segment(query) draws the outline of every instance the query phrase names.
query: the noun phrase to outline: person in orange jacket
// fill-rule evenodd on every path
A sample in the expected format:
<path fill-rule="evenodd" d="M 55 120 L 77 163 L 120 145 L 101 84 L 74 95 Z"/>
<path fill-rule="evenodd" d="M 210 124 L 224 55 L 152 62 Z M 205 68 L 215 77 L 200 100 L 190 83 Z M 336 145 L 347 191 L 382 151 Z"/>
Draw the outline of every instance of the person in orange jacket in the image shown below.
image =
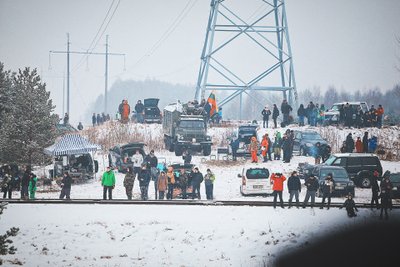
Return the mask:
<path fill-rule="evenodd" d="M 356 152 L 358 153 L 362 153 L 363 151 L 363 144 L 360 138 L 361 137 L 357 137 L 356 144 L 355 142 Z"/>
<path fill-rule="evenodd" d="M 257 163 L 258 161 L 257 153 L 258 149 L 258 145 L 259 143 L 256 137 L 254 136 L 252 136 L 251 139 L 250 147 L 250 151 L 251 155 L 252 163 Z"/>
<path fill-rule="evenodd" d="M 283 209 L 284 208 L 283 203 L 282 193 L 283 191 L 283 184 L 286 179 L 286 178 L 282 173 L 276 172 L 278 173 L 273 173 L 270 178 L 271 182 L 272 185 L 273 183 L 273 188 L 274 201 L 273 203 L 275 209 L 276 207 L 277 197 L 279 194 L 280 204 Z"/>
<path fill-rule="evenodd" d="M 267 135 L 264 135 L 261 143 L 262 154 L 263 158 L 263 162 L 267 162 L 267 153 L 269 148 L 269 144 Z"/>

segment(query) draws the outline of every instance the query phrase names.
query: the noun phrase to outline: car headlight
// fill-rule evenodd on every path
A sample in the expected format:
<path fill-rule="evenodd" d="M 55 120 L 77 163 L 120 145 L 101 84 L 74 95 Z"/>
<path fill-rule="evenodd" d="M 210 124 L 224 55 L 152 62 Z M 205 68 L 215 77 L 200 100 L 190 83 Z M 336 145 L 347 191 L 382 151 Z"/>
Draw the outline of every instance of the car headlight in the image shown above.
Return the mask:
<path fill-rule="evenodd" d="M 194 144 L 196 142 L 196 138 L 193 138 L 192 141 Z"/>
<path fill-rule="evenodd" d="M 308 147 L 312 147 L 314 145 L 311 143 L 306 143 L 305 145 Z"/>
<path fill-rule="evenodd" d="M 178 135 L 178 140 L 183 140 L 185 138 L 181 135 Z"/>
<path fill-rule="evenodd" d="M 211 137 L 210 136 L 206 136 L 206 141 L 210 141 L 211 139 Z"/>
<path fill-rule="evenodd" d="M 351 180 L 348 184 L 348 186 L 354 186 L 354 182 L 352 181 Z"/>

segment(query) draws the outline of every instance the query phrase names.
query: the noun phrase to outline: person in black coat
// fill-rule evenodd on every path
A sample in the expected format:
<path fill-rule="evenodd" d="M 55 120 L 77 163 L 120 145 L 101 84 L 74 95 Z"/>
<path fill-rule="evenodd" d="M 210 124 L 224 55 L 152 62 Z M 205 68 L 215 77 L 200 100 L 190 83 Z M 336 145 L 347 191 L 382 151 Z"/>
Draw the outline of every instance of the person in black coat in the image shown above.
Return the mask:
<path fill-rule="evenodd" d="M 93 113 L 92 118 L 92 122 L 93 128 L 95 126 L 97 121 L 96 115 L 97 114 Z"/>
<path fill-rule="evenodd" d="M 365 132 L 363 136 L 363 141 L 362 139 L 363 145 L 363 151 L 364 153 L 368 153 L 368 138 L 369 140 L 368 136 L 368 132 Z"/>
<path fill-rule="evenodd" d="M 263 117 L 263 128 L 268 128 L 268 125 L 269 117 L 271 114 L 271 112 L 267 106 L 262 110 L 262 112 L 261 113 Z"/>
<path fill-rule="evenodd" d="M 31 173 L 31 172 L 29 167 L 27 167 L 22 177 L 21 182 L 21 199 L 23 199 L 27 200 L 29 198 L 28 191 L 29 184 Z"/>
<path fill-rule="evenodd" d="M 239 138 L 233 139 L 235 138 L 232 138 L 230 144 L 232 151 L 233 162 L 234 161 L 238 160 L 237 159 L 237 151 L 239 148 L 239 142 L 240 144 Z"/>
<path fill-rule="evenodd" d="M 150 181 L 151 177 L 150 172 L 147 168 L 147 164 L 142 164 L 141 170 L 140 171 L 138 175 L 139 184 L 141 193 L 141 200 L 148 200 L 148 188 Z"/>
<path fill-rule="evenodd" d="M 316 193 L 319 187 L 319 183 L 314 174 L 310 174 L 309 178 L 304 183 L 307 189 L 306 195 L 303 204 L 303 208 L 305 208 L 311 196 L 311 207 L 313 207 L 315 203 L 315 199 Z"/>
<path fill-rule="evenodd" d="M 277 104 L 273 104 L 272 119 L 273 117 L 274 124 L 274 128 L 277 128 L 277 119 L 279 115 L 279 110 L 276 105 Z"/>
<path fill-rule="evenodd" d="M 326 177 L 324 182 L 322 186 L 322 192 L 323 196 L 322 201 L 320 208 L 322 210 L 325 204 L 325 200 L 328 199 L 327 208 L 328 209 L 330 208 L 331 200 L 331 196 L 333 192 L 334 188 L 334 183 L 332 175 L 332 173 L 328 173 L 327 177 Z"/>
<path fill-rule="evenodd" d="M 387 174 L 381 182 L 380 186 L 381 194 L 380 193 L 381 201 L 381 206 L 380 219 L 383 219 L 383 210 L 385 213 L 385 219 L 388 220 L 388 209 L 391 208 L 391 193 L 393 186 L 389 178 L 389 174 L 388 176 Z"/>
<path fill-rule="evenodd" d="M 284 134 L 282 140 L 283 159 L 283 162 L 286 163 L 290 163 L 291 158 L 291 154 L 292 144 L 290 136 L 289 136 L 286 134 Z"/>
<path fill-rule="evenodd" d="M 188 150 L 185 150 L 182 156 L 183 161 L 184 159 L 184 164 L 190 164 L 192 159 L 192 155 L 191 154 L 190 149 L 186 149 Z"/>
<path fill-rule="evenodd" d="M 63 178 L 61 182 L 61 188 L 62 186 L 61 192 L 59 197 L 60 199 L 64 199 L 65 196 L 68 201 L 70 198 L 70 194 L 72 182 L 73 182 L 71 177 L 70 177 L 68 172 L 65 172 Z"/>
<path fill-rule="evenodd" d="M 201 199 L 200 189 L 200 185 L 203 181 L 203 176 L 201 172 L 199 171 L 198 167 L 195 167 L 192 172 L 191 174 L 192 180 L 191 178 L 192 188 L 192 198 L 193 200 L 196 196 L 199 199 Z"/>
<path fill-rule="evenodd" d="M 373 175 L 371 177 L 371 188 L 372 194 L 371 205 L 371 209 L 373 209 L 375 203 L 377 209 L 379 209 L 379 196 L 380 188 L 379 188 L 377 180 L 379 175 L 378 171 L 374 171 Z"/>
<path fill-rule="evenodd" d="M 354 141 L 352 135 L 352 133 L 349 133 L 346 138 L 346 145 L 347 151 L 348 153 L 352 153 L 354 149 L 355 146 Z"/>
<path fill-rule="evenodd" d="M 301 191 L 301 182 L 299 177 L 298 176 L 297 171 L 293 171 L 291 175 L 288 179 L 287 185 L 290 196 L 289 197 L 289 207 L 287 208 L 291 208 L 292 204 L 292 200 L 294 196 L 295 197 L 296 203 L 296 207 L 299 208 L 299 194 Z"/>
<path fill-rule="evenodd" d="M 297 113 L 299 120 L 299 126 L 304 126 L 304 118 L 305 118 L 307 114 L 306 109 L 305 109 L 303 104 L 300 104 L 300 106 L 297 112 Z"/>
<path fill-rule="evenodd" d="M 339 209 L 343 209 L 341 208 L 345 207 L 347 212 L 348 217 L 353 217 L 357 216 L 356 211 L 358 212 L 358 210 L 353 199 L 353 197 L 351 193 L 349 193 L 346 200 L 343 204 Z"/>

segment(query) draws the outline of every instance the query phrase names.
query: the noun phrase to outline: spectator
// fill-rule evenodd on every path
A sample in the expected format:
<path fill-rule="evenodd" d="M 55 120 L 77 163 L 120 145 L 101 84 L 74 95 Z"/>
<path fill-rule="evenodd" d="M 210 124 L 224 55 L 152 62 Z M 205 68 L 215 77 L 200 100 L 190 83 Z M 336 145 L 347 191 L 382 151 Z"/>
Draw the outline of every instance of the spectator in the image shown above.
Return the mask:
<path fill-rule="evenodd" d="M 376 136 L 372 136 L 368 141 L 368 152 L 370 153 L 374 153 L 377 147 L 377 138 Z"/>
<path fill-rule="evenodd" d="M 155 195 L 155 199 L 157 199 L 158 195 L 157 190 L 158 186 L 157 185 L 157 181 L 159 174 L 159 172 L 157 168 L 158 162 L 158 158 L 155 156 L 154 151 L 155 150 L 151 150 L 149 154 L 146 156 L 145 160 L 144 160 L 147 165 L 147 166 L 150 171 L 151 179 L 154 183 Z"/>
<path fill-rule="evenodd" d="M 202 174 L 196 166 L 193 170 L 192 177 L 192 198 L 193 200 L 196 196 L 199 199 L 201 199 L 200 189 L 200 185 L 203 181 L 203 179 L 204 179 Z"/>
<path fill-rule="evenodd" d="M 134 155 L 132 156 L 131 160 L 133 163 L 133 172 L 135 176 L 138 175 L 141 170 L 141 167 L 144 160 L 142 155 L 139 150 L 136 150 Z"/>
<path fill-rule="evenodd" d="M 355 145 L 356 149 L 357 154 L 358 153 L 362 153 L 363 151 L 363 144 L 360 137 L 357 137 L 357 140 Z"/>
<path fill-rule="evenodd" d="M 282 141 L 281 134 L 280 132 L 276 132 L 275 137 L 274 144 L 273 142 L 274 156 L 274 160 L 280 160 L 281 158 L 281 149 Z"/>
<path fill-rule="evenodd" d="M 159 194 L 159 200 L 164 200 L 165 192 L 167 189 L 168 183 L 166 173 L 163 171 L 162 170 L 157 180 L 157 187 Z"/>
<path fill-rule="evenodd" d="M 136 106 L 135 104 L 135 108 L 137 119 L 137 120 L 139 123 L 143 123 L 144 121 L 144 116 L 143 118 L 144 112 L 144 106 L 142 102 L 140 101 L 142 100 L 138 100 Z"/>
<path fill-rule="evenodd" d="M 261 143 L 261 147 L 263 159 L 263 162 L 267 162 L 267 154 L 269 147 L 269 145 L 267 135 L 264 135 L 262 140 Z"/>
<path fill-rule="evenodd" d="M 362 142 L 363 144 L 363 152 L 366 153 L 368 152 L 368 138 L 369 140 L 368 136 L 368 132 L 365 132 L 363 138 Z"/>
<path fill-rule="evenodd" d="M 273 104 L 272 119 L 273 117 L 274 124 L 274 128 L 277 128 L 277 119 L 279 115 L 279 110 L 276 105 L 277 104 Z"/>
<path fill-rule="evenodd" d="M 186 149 L 183 154 L 182 157 L 183 161 L 184 159 L 184 164 L 190 164 L 192 159 L 192 155 L 191 154 L 190 149 Z"/>
<path fill-rule="evenodd" d="M 356 211 L 358 212 L 358 210 L 353 199 L 353 197 L 351 193 L 349 193 L 346 200 L 340 208 L 341 210 L 344 206 L 346 209 L 348 217 L 353 217 L 357 216 Z"/>
<path fill-rule="evenodd" d="M 120 103 L 118 108 L 118 112 L 121 118 L 122 118 L 123 108 L 124 103 L 125 99 L 123 99 L 121 103 Z"/>
<path fill-rule="evenodd" d="M 214 173 L 212 173 L 210 169 L 207 169 L 207 172 L 205 176 L 204 175 L 204 179 L 206 195 L 207 200 L 213 200 L 213 185 L 215 180 L 215 176 Z"/>
<path fill-rule="evenodd" d="M 236 161 L 237 159 L 237 151 L 239 147 L 239 142 L 240 144 L 239 138 L 232 138 L 230 142 L 231 150 L 232 148 L 232 153 L 233 161 Z"/>
<path fill-rule="evenodd" d="M 305 208 L 311 196 L 311 207 L 314 207 L 315 202 L 315 198 L 317 190 L 318 190 L 319 186 L 318 180 L 315 178 L 314 174 L 310 174 L 309 178 L 305 181 L 305 185 L 307 189 L 305 198 L 303 204 L 303 208 Z"/>
<path fill-rule="evenodd" d="M 7 173 L 5 173 L 3 177 L 3 179 L 1 183 L 1 190 L 3 193 L 3 198 L 5 199 L 7 196 L 7 192 L 8 194 L 8 198 L 11 199 L 12 193 L 12 180 L 9 174 Z"/>
<path fill-rule="evenodd" d="M 377 127 L 380 128 L 382 127 L 382 123 L 384 111 L 384 109 L 380 103 L 376 111 L 377 123 Z"/>
<path fill-rule="evenodd" d="M 321 150 L 321 146 L 320 142 L 316 142 L 316 144 L 310 148 L 310 154 L 314 157 L 315 163 L 316 165 L 321 163 L 321 156 L 322 152 Z"/>
<path fill-rule="evenodd" d="M 93 128 L 95 126 L 97 121 L 96 116 L 96 115 L 97 114 L 93 113 L 92 118 L 92 122 Z"/>
<path fill-rule="evenodd" d="M 167 195 L 167 199 L 169 199 L 169 200 L 173 198 L 173 190 L 175 182 L 175 179 L 173 167 L 168 167 L 167 174 L 166 173 L 167 178 L 168 190 Z"/>
<path fill-rule="evenodd" d="M 102 123 L 100 114 L 98 113 L 96 117 L 97 126 L 98 125 L 100 125 Z"/>
<path fill-rule="evenodd" d="M 148 187 L 151 179 L 150 170 L 147 169 L 147 164 L 143 163 L 145 164 L 142 164 L 141 169 L 138 176 L 139 183 L 141 194 L 141 200 L 146 201 L 144 200 L 148 200 Z"/>
<path fill-rule="evenodd" d="M 129 105 L 127 100 L 123 100 L 122 108 L 122 112 L 120 113 L 121 115 L 121 122 L 123 123 L 127 123 L 129 121 L 130 109 L 130 105 Z"/>
<path fill-rule="evenodd" d="M 324 207 L 326 198 L 328 199 L 327 208 L 328 209 L 330 208 L 331 198 L 334 188 L 334 184 L 333 180 L 332 173 L 328 173 L 327 177 L 326 177 L 324 182 L 322 186 L 322 195 L 323 193 L 322 201 L 320 209 L 324 209 L 322 208 Z"/>
<path fill-rule="evenodd" d="M 375 203 L 377 209 L 379 209 L 379 195 L 380 189 L 377 182 L 379 174 L 377 170 L 375 170 L 372 175 L 371 178 L 371 188 L 372 194 L 371 205 L 371 209 L 373 209 Z"/>
<path fill-rule="evenodd" d="M 259 142 L 258 142 L 256 137 L 254 136 L 252 136 L 250 146 L 249 145 L 251 155 L 252 163 L 257 163 L 258 161 L 258 157 L 257 155 Z"/>
<path fill-rule="evenodd" d="M 27 166 L 24 173 L 22 178 L 21 181 L 21 199 L 28 200 L 28 195 L 29 189 L 28 191 L 29 186 L 30 176 L 31 176 L 30 167 Z"/>
<path fill-rule="evenodd" d="M 292 205 L 292 201 L 293 197 L 295 197 L 296 203 L 296 207 L 299 208 L 299 194 L 301 191 L 301 184 L 300 179 L 298 176 L 297 171 L 293 171 L 291 175 L 288 180 L 287 184 L 289 192 L 289 207 L 290 209 Z"/>
<path fill-rule="evenodd" d="M 265 106 L 265 107 L 262 111 L 261 113 L 263 117 L 263 128 L 268 128 L 268 126 L 269 116 L 271 115 L 271 111 L 269 110 L 268 106 Z"/>
<path fill-rule="evenodd" d="M 126 173 L 124 179 L 123 184 L 125 188 L 126 193 L 128 200 L 132 200 L 132 193 L 134 185 L 135 178 L 135 174 L 133 172 L 132 167 L 128 167 L 126 170 Z"/>
<path fill-rule="evenodd" d="M 180 170 L 179 183 L 182 193 L 182 197 L 183 199 L 187 199 L 187 193 L 188 179 L 188 175 L 186 173 L 184 168 L 183 168 Z"/>
<path fill-rule="evenodd" d="M 289 119 L 289 115 L 292 110 L 292 108 L 288 103 L 286 99 L 285 98 L 282 102 L 281 107 L 281 111 L 283 115 L 283 125 L 284 127 L 288 125 L 290 123 Z"/>
<path fill-rule="evenodd" d="M 383 217 L 383 210 L 385 213 L 385 220 L 388 220 L 388 209 L 391 208 L 391 193 L 393 186 L 389 178 L 389 175 L 385 175 L 384 179 L 382 180 L 380 185 L 381 195 L 381 205 L 380 218 L 382 221 Z"/>
<path fill-rule="evenodd" d="M 107 190 L 108 192 L 108 199 L 111 200 L 112 200 L 112 191 L 115 187 L 115 176 L 113 171 L 110 166 L 107 166 L 106 170 L 103 174 L 101 184 L 103 187 L 103 200 L 106 200 L 107 196 Z"/>
<path fill-rule="evenodd" d="M 300 106 L 297 112 L 297 113 L 299 120 L 299 126 L 304 126 L 304 119 L 306 115 L 306 109 L 305 109 L 303 104 L 300 104 Z"/>
<path fill-rule="evenodd" d="M 68 113 L 65 113 L 63 120 L 64 125 L 67 125 L 69 122 L 69 117 Z"/>
<path fill-rule="evenodd" d="M 28 189 L 29 191 L 29 198 L 33 200 L 34 198 L 35 200 L 35 195 L 37 188 L 37 178 L 36 174 L 32 173 L 31 172 L 29 183 Z"/>
<path fill-rule="evenodd" d="M 62 177 L 61 184 L 61 192 L 59 197 L 60 199 L 64 199 L 65 196 L 67 200 L 70 200 L 70 195 L 72 183 L 73 181 L 68 172 L 64 172 L 63 179 Z"/>
<path fill-rule="evenodd" d="M 347 151 L 345 152 L 351 153 L 353 152 L 355 145 L 354 146 L 354 141 L 352 135 L 352 133 L 349 133 L 346 138 L 346 147 Z"/>
<path fill-rule="evenodd" d="M 83 131 L 83 126 L 81 122 L 80 121 L 77 127 L 77 129 L 81 131 L 82 129 Z"/>
<path fill-rule="evenodd" d="M 273 173 L 270 178 L 271 182 L 271 183 L 273 186 L 273 191 L 274 199 L 273 204 L 275 209 L 276 208 L 277 196 L 279 196 L 280 202 L 281 207 L 284 208 L 283 203 L 283 199 L 282 195 L 283 189 L 283 184 L 286 179 L 286 177 L 281 174 L 283 173 Z"/>

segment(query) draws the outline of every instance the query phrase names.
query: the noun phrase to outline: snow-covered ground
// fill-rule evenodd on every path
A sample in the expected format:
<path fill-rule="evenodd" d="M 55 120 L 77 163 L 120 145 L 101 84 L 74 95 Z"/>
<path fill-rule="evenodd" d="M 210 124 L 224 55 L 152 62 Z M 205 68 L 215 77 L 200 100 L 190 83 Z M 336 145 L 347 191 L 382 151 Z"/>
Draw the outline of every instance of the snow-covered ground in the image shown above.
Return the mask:
<path fill-rule="evenodd" d="M 345 211 L 334 208 L 329 210 L 311 209 L 286 209 L 266 207 L 171 206 L 163 205 L 58 205 L 10 204 L 1 218 L 0 234 L 12 226 L 20 227 L 20 233 L 12 239 L 18 249 L 17 254 L 3 257 L 7 260 L 18 260 L 26 266 L 273 266 L 274 260 L 279 253 L 314 242 L 316 238 L 329 232 L 342 230 L 356 225 L 378 220 L 379 214 L 377 210 L 361 209 L 356 218 L 348 219 Z M 214 190 L 215 200 L 272 200 L 272 197 L 253 196 L 249 197 L 240 196 L 239 187 L 242 180 L 236 176 L 244 168 L 255 166 L 264 166 L 272 172 L 279 171 L 288 177 L 291 171 L 295 170 L 300 162 L 313 162 L 313 158 L 295 156 L 290 164 L 277 161 L 255 164 L 248 161 L 219 161 L 198 155 L 193 157 L 193 161 L 203 173 L 209 167 L 216 175 Z M 87 198 L 98 199 L 102 197 L 102 189 L 99 179 L 107 161 L 106 155 L 100 153 L 96 155 L 100 165 L 100 171 L 96 179 L 90 180 L 87 184 L 72 185 L 71 197 L 76 199 Z M 122 184 L 124 175 L 116 173 L 116 187 L 112 194 L 115 199 L 126 199 L 124 188 Z M 168 163 L 181 162 L 181 158 L 165 150 L 156 150 L 156 156 Z M 371 190 L 356 188 L 355 201 L 366 203 L 370 201 Z M 400 162 L 382 161 L 383 170 L 400 171 Z M 38 187 L 37 198 L 58 198 L 59 192 L 43 192 Z M 219 137 L 228 135 L 232 128 L 214 128 L 209 131 Z M 400 210 L 391 210 L 389 216 L 391 221 L 400 221 Z M 149 188 L 149 198 L 154 200 L 154 187 L 152 182 Z M 139 199 L 139 189 L 136 181 L 134 189 L 134 198 Z M 331 202 L 343 203 L 345 197 L 336 197 Z M 267 131 L 273 135 L 274 129 L 260 129 L 260 135 Z M 284 188 L 284 201 L 288 199 L 287 187 Z M 300 200 L 304 199 L 306 189 L 301 191 Z M 205 189 L 201 187 L 202 198 L 205 198 Z M 14 193 L 13 197 L 18 197 L 20 193 Z M 7 261 L 5 266 L 12 265 Z"/>

